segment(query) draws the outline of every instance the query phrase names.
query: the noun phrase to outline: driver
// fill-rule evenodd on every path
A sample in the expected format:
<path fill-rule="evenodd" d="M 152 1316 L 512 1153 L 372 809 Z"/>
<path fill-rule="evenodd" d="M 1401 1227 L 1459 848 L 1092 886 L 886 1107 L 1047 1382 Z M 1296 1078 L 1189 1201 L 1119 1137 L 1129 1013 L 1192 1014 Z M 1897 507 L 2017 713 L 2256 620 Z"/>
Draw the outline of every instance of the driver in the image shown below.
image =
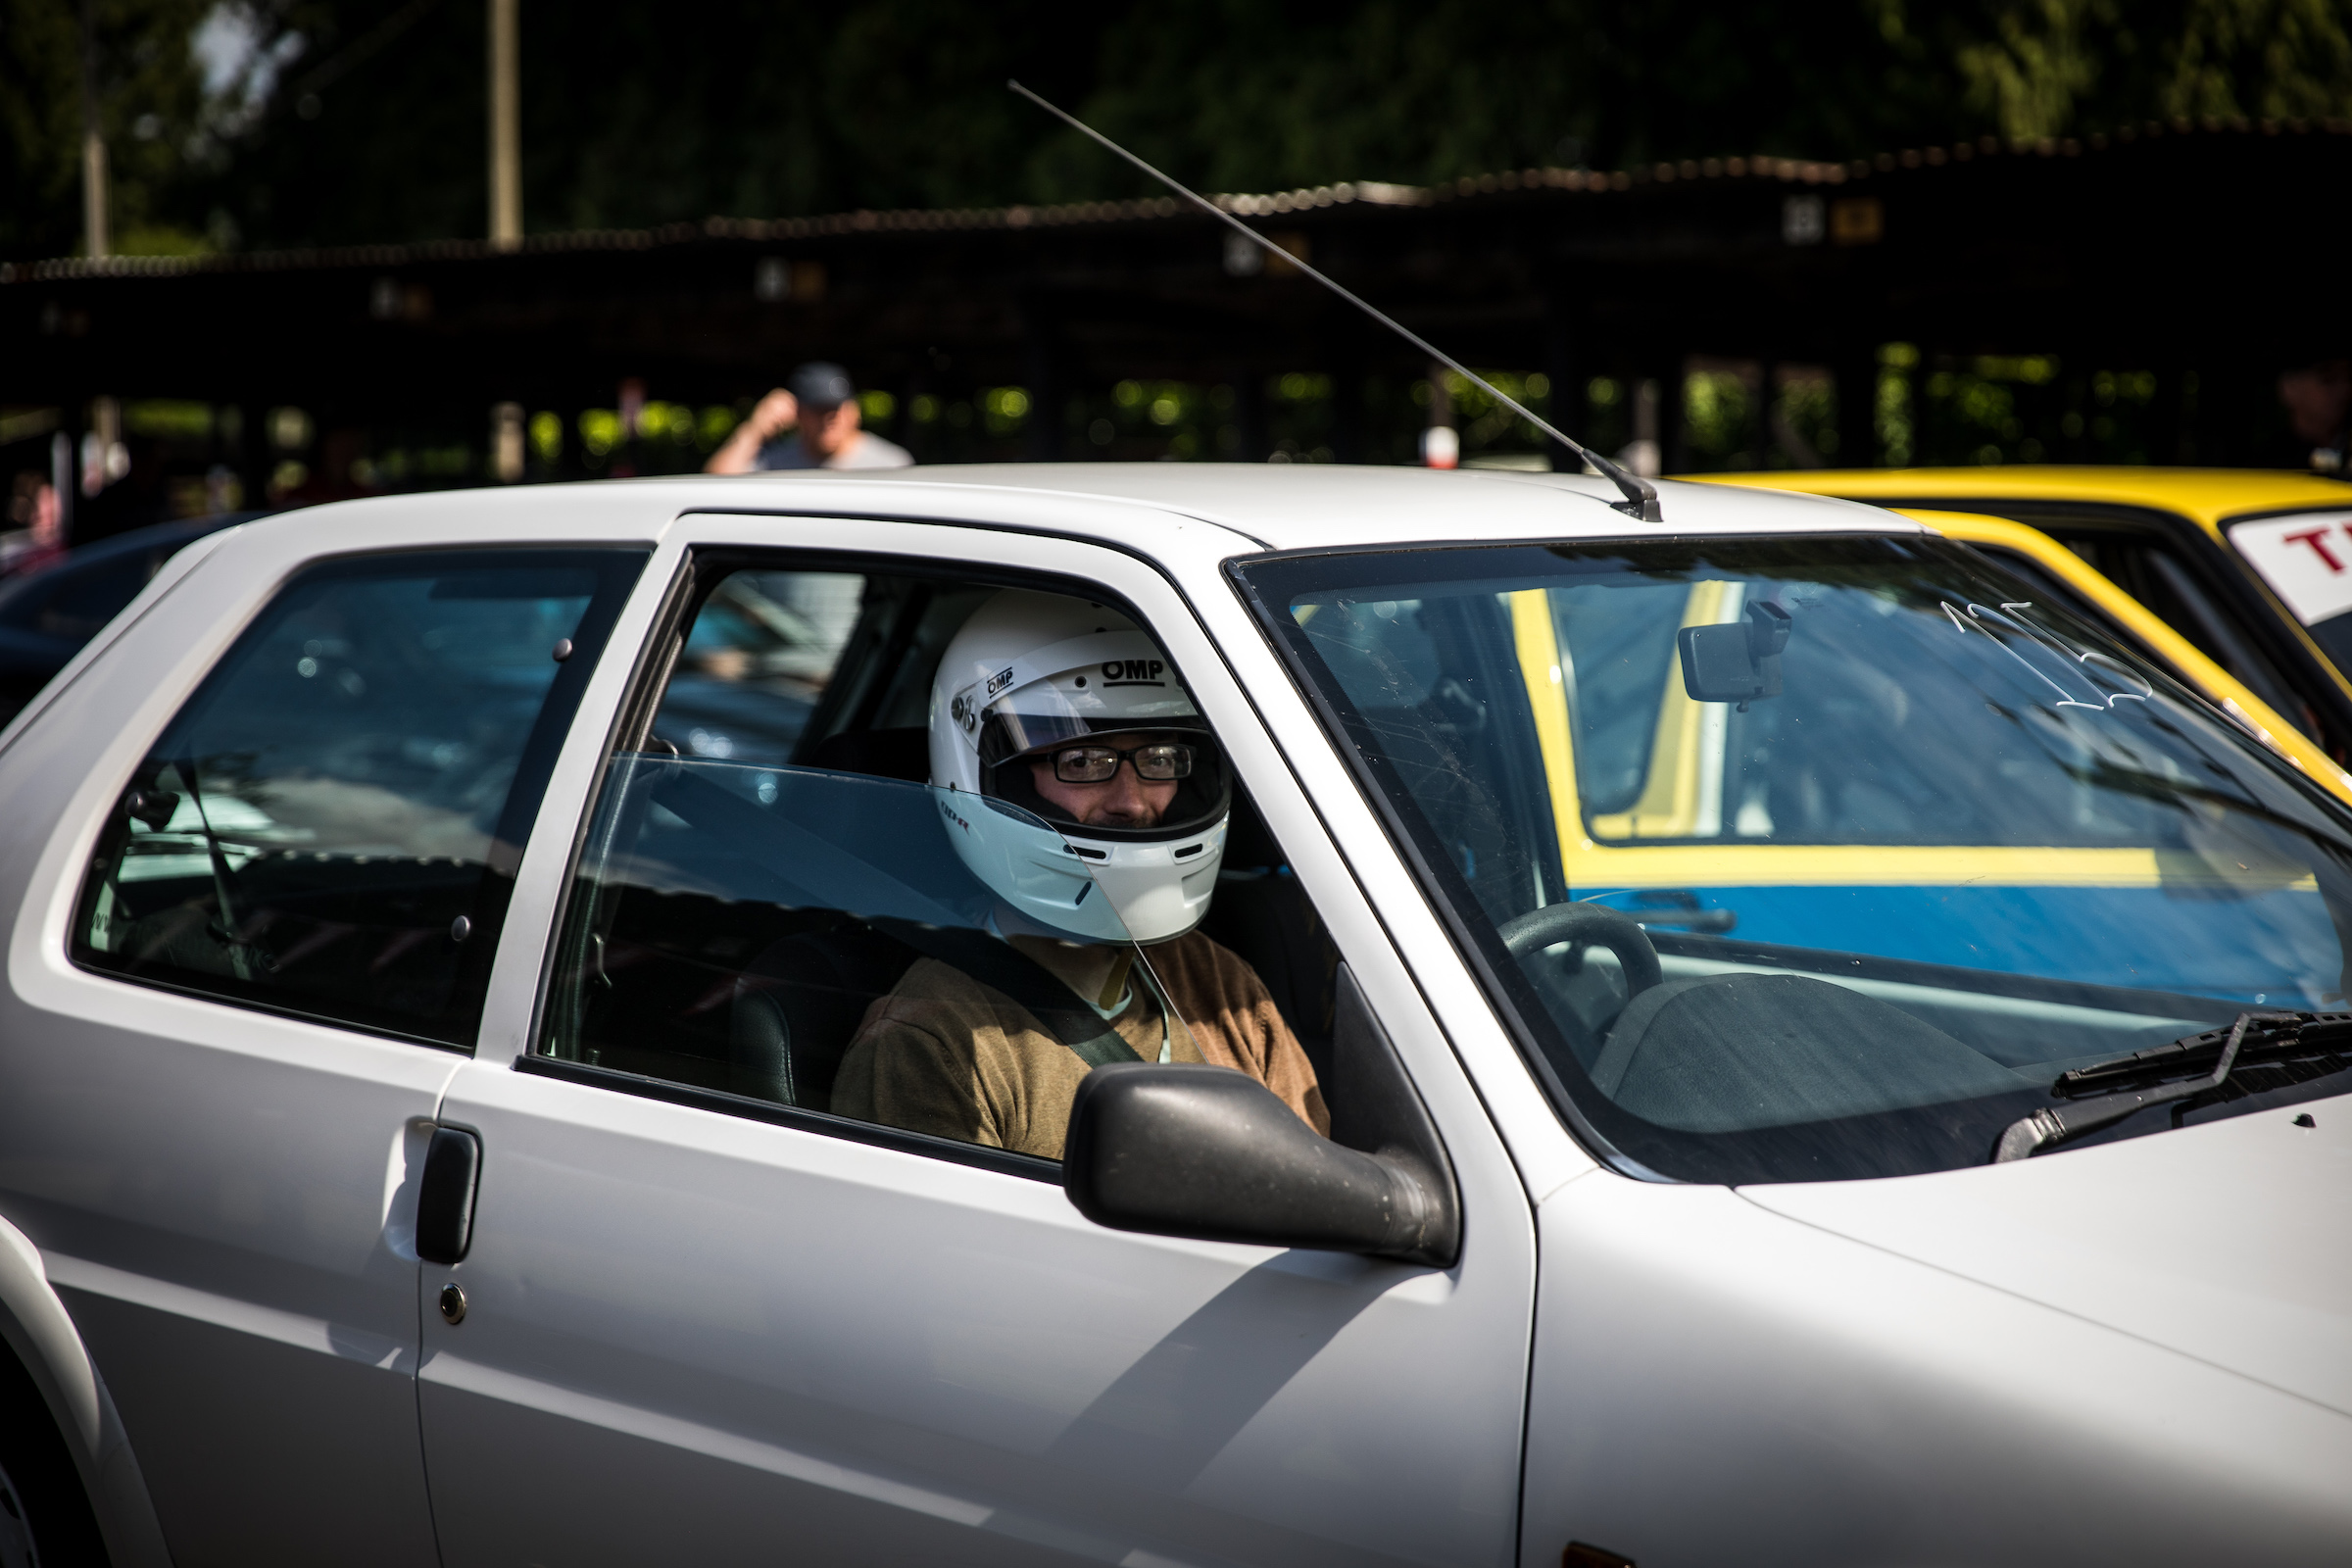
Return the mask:
<path fill-rule="evenodd" d="M 1238 1069 L 1264 1084 L 1320 1134 L 1330 1125 L 1312 1066 L 1256 973 L 1241 958 L 1197 930 L 1214 893 L 1230 809 L 1230 780 L 1210 734 L 1156 646 L 1126 616 L 1067 596 L 1008 589 L 981 605 L 949 645 L 934 679 L 929 735 L 933 786 L 979 799 L 961 812 L 946 798 L 950 837 L 968 865 L 1000 898 L 1007 941 L 1072 1000 L 1072 1017 L 1102 1023 L 1086 1049 L 1098 1059 L 1201 1062 Z M 952 963 L 925 956 L 870 1007 L 835 1078 L 832 1107 L 839 1114 L 1057 1160 L 1077 1085 L 1094 1063 L 1033 1012 Z M 1002 801 L 1054 825 L 1054 834 L 987 802 Z"/>

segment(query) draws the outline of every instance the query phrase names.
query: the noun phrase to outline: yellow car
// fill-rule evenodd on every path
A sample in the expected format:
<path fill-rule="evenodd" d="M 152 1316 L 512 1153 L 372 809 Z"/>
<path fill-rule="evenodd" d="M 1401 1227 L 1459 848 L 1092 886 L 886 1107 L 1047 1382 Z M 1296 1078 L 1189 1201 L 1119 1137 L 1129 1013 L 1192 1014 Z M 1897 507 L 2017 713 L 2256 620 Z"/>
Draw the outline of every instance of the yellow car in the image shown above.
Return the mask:
<path fill-rule="evenodd" d="M 2352 484 L 2293 472 L 2116 466 L 2003 466 L 1987 467 L 1781 471 L 1695 476 L 1713 482 L 1808 492 L 1896 507 L 1958 508 L 2025 522 L 2059 540 L 2180 633 L 2339 762 L 2352 761 Z"/>

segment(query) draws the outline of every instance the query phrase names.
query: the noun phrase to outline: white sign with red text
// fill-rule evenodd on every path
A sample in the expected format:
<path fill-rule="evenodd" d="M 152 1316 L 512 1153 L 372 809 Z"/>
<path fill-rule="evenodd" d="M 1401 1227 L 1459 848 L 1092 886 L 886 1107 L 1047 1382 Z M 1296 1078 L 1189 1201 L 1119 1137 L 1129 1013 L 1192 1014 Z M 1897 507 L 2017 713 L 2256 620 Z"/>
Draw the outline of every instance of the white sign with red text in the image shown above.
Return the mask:
<path fill-rule="evenodd" d="M 2246 522 L 2230 528 L 2229 540 L 2305 625 L 2311 625 L 2352 610 L 2352 512 L 2299 514 Z"/>

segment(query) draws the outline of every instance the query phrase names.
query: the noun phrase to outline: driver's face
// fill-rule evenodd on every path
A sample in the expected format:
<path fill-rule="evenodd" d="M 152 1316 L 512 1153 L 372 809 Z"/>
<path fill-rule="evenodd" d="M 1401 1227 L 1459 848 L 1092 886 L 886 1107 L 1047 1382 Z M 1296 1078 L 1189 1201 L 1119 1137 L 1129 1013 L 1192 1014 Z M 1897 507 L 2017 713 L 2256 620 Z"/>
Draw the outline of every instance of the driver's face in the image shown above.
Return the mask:
<path fill-rule="evenodd" d="M 1125 828 L 1146 828 L 1157 825 L 1178 791 L 1179 780 L 1147 781 L 1137 774 L 1131 760 L 1124 760 L 1111 779 L 1099 783 L 1070 783 L 1056 777 L 1051 752 L 1031 759 L 1033 785 L 1039 795 L 1082 824 Z M 1133 732 L 1102 738 L 1102 742 L 1125 752 L 1141 746 L 1172 742 L 1180 738 L 1171 732 Z"/>

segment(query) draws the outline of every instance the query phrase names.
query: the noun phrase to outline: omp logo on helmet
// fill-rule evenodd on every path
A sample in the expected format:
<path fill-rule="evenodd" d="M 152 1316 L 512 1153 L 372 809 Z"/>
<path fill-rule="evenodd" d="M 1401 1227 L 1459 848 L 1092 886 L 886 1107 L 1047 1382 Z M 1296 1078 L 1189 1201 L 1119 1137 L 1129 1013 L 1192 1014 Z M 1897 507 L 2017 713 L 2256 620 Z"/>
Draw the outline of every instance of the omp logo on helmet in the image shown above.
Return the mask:
<path fill-rule="evenodd" d="M 1012 681 L 1014 672 L 1012 667 L 1008 666 L 987 679 L 986 695 L 992 699 Z"/>
<path fill-rule="evenodd" d="M 1137 685 L 1165 686 L 1165 682 L 1160 678 L 1164 669 L 1164 662 L 1153 660 L 1113 660 L 1102 663 L 1101 670 L 1105 685 Z"/>

